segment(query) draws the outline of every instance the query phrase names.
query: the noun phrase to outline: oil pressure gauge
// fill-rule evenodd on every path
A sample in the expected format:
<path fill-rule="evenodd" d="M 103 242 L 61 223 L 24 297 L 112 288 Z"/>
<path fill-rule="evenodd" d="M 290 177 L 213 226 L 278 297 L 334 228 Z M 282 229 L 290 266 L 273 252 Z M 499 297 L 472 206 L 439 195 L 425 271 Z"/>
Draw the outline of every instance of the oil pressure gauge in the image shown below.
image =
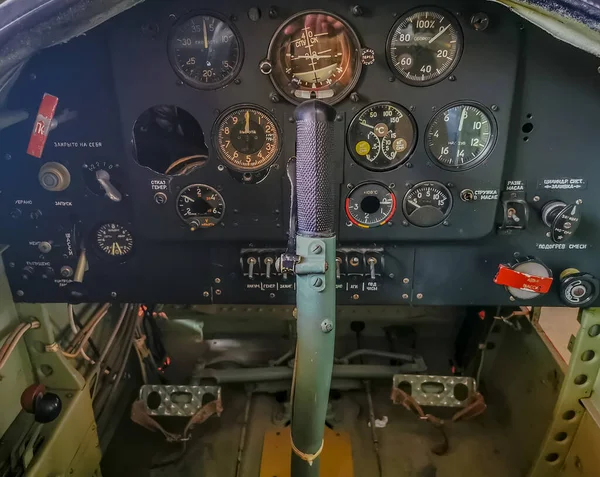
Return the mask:
<path fill-rule="evenodd" d="M 352 189 L 346 199 L 345 208 L 347 216 L 351 223 L 361 228 L 369 229 L 384 225 L 390 221 L 394 214 L 396 209 L 396 198 L 394 193 L 383 184 L 376 182 L 367 182 L 359 185 Z"/>
<path fill-rule="evenodd" d="M 192 232 L 201 229 L 211 228 L 218 224 L 222 219 L 225 211 L 225 203 L 221 194 L 211 187 L 203 184 L 194 184 L 186 187 L 181 191 L 177 199 L 177 211 L 180 217 L 189 227 Z"/>
<path fill-rule="evenodd" d="M 420 227 L 432 227 L 441 223 L 447 218 L 451 211 L 453 203 L 452 195 L 446 186 L 438 182 L 431 181 L 427 182 L 422 182 L 416 185 L 409 190 L 404 198 L 402 206 L 404 214 L 409 222 L 414 225 Z"/>

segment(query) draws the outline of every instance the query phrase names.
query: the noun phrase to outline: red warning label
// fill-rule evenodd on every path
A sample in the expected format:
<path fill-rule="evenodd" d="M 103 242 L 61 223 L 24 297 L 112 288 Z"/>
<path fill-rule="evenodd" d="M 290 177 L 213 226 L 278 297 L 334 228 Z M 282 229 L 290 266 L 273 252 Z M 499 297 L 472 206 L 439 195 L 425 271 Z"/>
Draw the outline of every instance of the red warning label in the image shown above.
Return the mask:
<path fill-rule="evenodd" d="M 504 265 L 500 265 L 498 272 L 494 280 L 496 284 L 527 291 L 543 294 L 547 293 L 550 289 L 553 281 L 552 277 L 542 277 L 531 275 L 521 272 L 516 271 Z"/>
<path fill-rule="evenodd" d="M 59 99 L 51 94 L 44 94 L 38 112 L 28 147 L 27 152 L 30 155 L 39 158 L 41 158 L 50 130 L 52 121 L 55 114 Z"/>

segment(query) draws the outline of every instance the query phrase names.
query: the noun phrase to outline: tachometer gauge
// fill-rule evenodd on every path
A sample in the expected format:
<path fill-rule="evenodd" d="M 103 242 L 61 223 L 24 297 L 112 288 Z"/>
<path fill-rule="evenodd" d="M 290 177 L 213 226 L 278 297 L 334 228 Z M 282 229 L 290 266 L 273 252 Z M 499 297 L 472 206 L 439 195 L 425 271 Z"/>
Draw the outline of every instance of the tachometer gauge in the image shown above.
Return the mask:
<path fill-rule="evenodd" d="M 362 183 L 351 190 L 346 199 L 345 207 L 347 216 L 351 223 L 362 228 L 373 228 L 381 226 L 390 221 L 394 214 L 396 209 L 396 198 L 394 193 L 384 185 L 376 182 Z"/>
<path fill-rule="evenodd" d="M 448 106 L 442 110 L 433 118 L 428 126 L 426 134 L 426 149 L 428 154 L 437 165 L 448 170 L 463 170 L 471 168 L 481 163 L 489 154 L 494 146 L 496 135 L 496 123 L 492 114 L 484 106 L 474 103 L 461 103 Z"/>
<path fill-rule="evenodd" d="M 169 56 L 174 70 L 183 81 L 192 86 L 201 89 L 215 89 L 225 86 L 234 79 L 241 67 L 243 60 L 243 45 L 239 35 L 233 26 L 221 18 L 211 13 L 184 17 L 174 25 L 169 38 Z"/>
<path fill-rule="evenodd" d="M 439 82 L 450 74 L 456 66 L 462 53 L 463 38 L 460 26 L 454 17 L 444 10 L 430 7 L 429 8 L 412 10 L 400 17 L 391 30 L 388 37 L 386 49 L 388 62 L 399 79 L 408 84 L 419 86 L 426 86 Z"/>
<path fill-rule="evenodd" d="M 116 223 L 106 223 L 97 228 L 95 236 L 96 244 L 97 247 L 102 253 L 114 258 L 124 258 L 132 252 L 133 250 L 134 241 L 131 232 L 121 225 Z"/>
<path fill-rule="evenodd" d="M 201 228 L 209 228 L 213 227 L 221 221 L 224 215 L 225 207 L 225 203 L 221 194 L 211 187 L 203 184 L 194 184 L 186 187 L 181 191 L 177 199 L 177 211 L 182 220 L 187 223 L 191 231 L 194 231 Z"/>
<path fill-rule="evenodd" d="M 400 106 L 389 102 L 380 102 L 367 106 L 356 115 L 350 124 L 347 135 L 347 145 L 353 159 L 360 165 L 370 170 L 379 171 L 389 170 L 402 164 L 409 158 L 415 147 L 417 136 L 415 121 L 407 110 Z"/>
<path fill-rule="evenodd" d="M 268 59 L 270 66 L 261 66 L 261 71 L 269 73 L 276 89 L 292 103 L 298 103 L 308 99 L 318 99 L 331 104 L 339 102 L 349 93 L 358 80 L 362 66 L 360 55 L 361 48 L 358 38 L 352 29 L 342 18 L 327 12 L 315 10 L 299 13 L 291 17 L 278 29 L 269 46 Z"/>
<path fill-rule="evenodd" d="M 415 226 L 424 227 L 432 227 L 441 223 L 447 218 L 451 211 L 453 203 L 452 195 L 446 186 L 438 182 L 430 181 L 432 182 L 422 182 L 416 185 L 409 190 L 404 198 L 402 206 L 404 214 L 408 221 Z"/>
<path fill-rule="evenodd" d="M 213 136 L 216 148 L 220 157 L 231 169 L 241 172 L 253 172 L 265 168 L 275 161 L 281 148 L 281 134 L 274 118 L 266 111 L 255 106 L 241 106 L 225 112 L 216 122 L 216 130 Z"/>

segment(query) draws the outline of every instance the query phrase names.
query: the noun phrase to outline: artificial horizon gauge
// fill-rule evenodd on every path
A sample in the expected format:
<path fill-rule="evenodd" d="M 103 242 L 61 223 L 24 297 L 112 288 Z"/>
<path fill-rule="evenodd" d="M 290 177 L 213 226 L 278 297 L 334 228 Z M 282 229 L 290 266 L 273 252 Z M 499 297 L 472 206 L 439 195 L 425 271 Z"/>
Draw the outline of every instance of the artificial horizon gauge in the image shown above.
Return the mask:
<path fill-rule="evenodd" d="M 181 190 L 176 203 L 177 211 L 181 219 L 188 224 L 191 231 L 195 231 L 202 228 L 211 228 L 218 224 L 223 218 L 225 209 L 225 203 L 223 198 L 220 193 L 210 186 L 202 184 L 194 184 L 188 186 Z"/>
<path fill-rule="evenodd" d="M 170 61 L 176 73 L 184 82 L 196 88 L 208 90 L 220 88 L 230 83 L 236 76 L 241 68 L 244 56 L 242 42 L 235 28 L 224 19 L 212 14 L 200 14 L 196 13 L 189 16 L 183 17 L 174 26 L 170 34 L 168 49 Z"/>
<path fill-rule="evenodd" d="M 411 10 L 398 19 L 389 34 L 386 46 L 387 59 L 390 66 L 398 78 L 405 83 L 416 86 L 426 86 L 434 84 L 442 80 L 452 72 L 460 59 L 463 47 L 463 38 L 460 26 L 456 19 L 449 13 L 439 8 L 427 7 L 428 8 Z"/>
<path fill-rule="evenodd" d="M 470 102 L 462 102 L 448 105 L 434 116 L 427 128 L 426 135 L 426 150 L 431 159 L 442 168 L 455 171 L 469 169 L 481 163 L 491 152 L 495 143 L 496 135 L 496 122 L 491 112 L 481 104 Z"/>
<path fill-rule="evenodd" d="M 441 223 L 447 218 L 451 211 L 453 203 L 452 195 L 448 188 L 439 182 L 431 181 L 419 183 L 411 188 L 404 197 L 402 206 L 405 217 L 412 224 L 416 226 L 425 228 L 435 226 Z"/>
<path fill-rule="evenodd" d="M 214 142 L 220 158 L 224 161 L 229 168 L 239 172 L 253 172 L 265 168 L 275 161 L 281 149 L 281 134 L 275 119 L 265 110 L 256 106 L 237 106 L 222 114 L 216 123 L 216 130 L 213 134 Z"/>
<path fill-rule="evenodd" d="M 309 99 L 318 99 L 333 105 L 345 98 L 356 84 L 362 68 L 360 43 L 356 34 L 346 21 L 336 15 L 320 10 L 312 10 L 299 13 L 289 18 L 276 32 L 269 46 L 268 57 L 261 65 L 261 71 L 269 75 L 276 89 L 291 102 L 296 104 Z"/>
<path fill-rule="evenodd" d="M 115 223 L 107 223 L 97 227 L 95 235 L 95 243 L 98 249 L 103 253 L 114 258 L 123 258 L 130 254 L 133 250 L 134 241 L 131 232 L 122 225 Z"/>
<path fill-rule="evenodd" d="M 381 171 L 392 169 L 406 162 L 414 150 L 417 139 L 416 123 L 408 111 L 401 106 L 390 102 L 379 102 L 367 106 L 356 115 L 350 124 L 347 135 L 347 146 L 353 159 L 360 165 L 370 170 Z"/>
<path fill-rule="evenodd" d="M 378 227 L 384 225 L 390 221 L 394 214 L 396 209 L 396 199 L 395 195 L 389 188 L 382 184 L 377 182 L 370 182 L 360 184 L 351 190 L 346 199 L 345 208 L 347 216 L 351 223 L 359 227 L 368 229 Z"/>

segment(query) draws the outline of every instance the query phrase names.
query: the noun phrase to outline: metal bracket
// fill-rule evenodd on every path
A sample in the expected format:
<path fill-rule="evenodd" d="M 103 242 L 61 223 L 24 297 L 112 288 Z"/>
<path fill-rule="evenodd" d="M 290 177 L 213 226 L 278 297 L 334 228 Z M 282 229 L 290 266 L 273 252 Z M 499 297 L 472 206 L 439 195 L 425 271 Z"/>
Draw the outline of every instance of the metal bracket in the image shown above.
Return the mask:
<path fill-rule="evenodd" d="M 152 416 L 163 416 L 190 417 L 196 414 L 203 405 L 216 399 L 220 400 L 221 392 L 221 386 L 195 386 L 173 385 L 145 385 L 140 388 L 139 399 L 145 403 L 146 413 Z"/>
<path fill-rule="evenodd" d="M 537 458 L 529 473 L 529 477 L 554 477 L 559 475 L 574 439 L 585 411 L 580 401 L 591 396 L 600 368 L 600 308 L 582 309 L 580 316 L 581 326 L 576 336 L 568 369 L 556 404 L 551 422 Z"/>
<path fill-rule="evenodd" d="M 420 406 L 428 406 L 461 408 L 469 404 L 476 391 L 476 386 L 475 379 L 469 377 L 399 374 L 393 376 L 393 386 L 400 389 L 412 397 Z"/>

